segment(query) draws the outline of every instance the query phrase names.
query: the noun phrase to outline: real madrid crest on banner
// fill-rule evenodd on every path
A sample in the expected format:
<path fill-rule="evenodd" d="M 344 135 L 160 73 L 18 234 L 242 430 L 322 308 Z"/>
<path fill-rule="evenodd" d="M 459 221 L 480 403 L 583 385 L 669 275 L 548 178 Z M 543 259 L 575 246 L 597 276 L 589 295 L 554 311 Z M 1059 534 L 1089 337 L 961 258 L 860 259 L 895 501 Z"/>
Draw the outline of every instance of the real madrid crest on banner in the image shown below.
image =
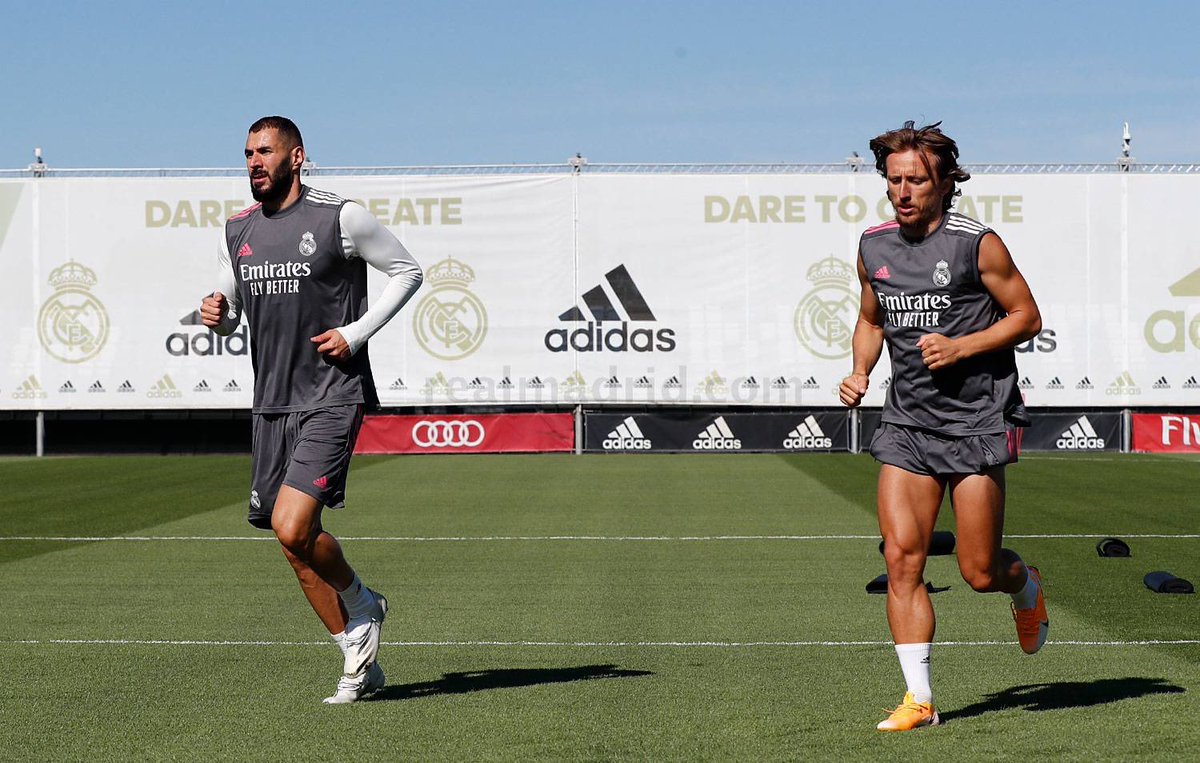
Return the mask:
<path fill-rule="evenodd" d="M 437 263 L 426 271 L 426 280 L 434 288 L 416 306 L 413 326 L 417 341 L 426 352 L 439 359 L 454 360 L 468 356 L 481 346 L 487 331 L 487 314 L 482 302 L 466 288 L 475 280 L 474 270 L 461 261 L 451 257 Z"/>
<path fill-rule="evenodd" d="M 939 260 L 936 264 L 936 268 L 933 275 L 933 283 L 939 287 L 944 287 L 950 284 L 951 278 L 948 262 L 944 260 Z"/>
<path fill-rule="evenodd" d="M 81 264 L 71 261 L 50 272 L 49 283 L 56 291 L 44 304 L 39 314 L 38 323 L 39 338 L 44 349 L 52 356 L 64 362 L 75 363 L 86 361 L 100 352 L 108 338 L 109 320 L 104 308 L 89 291 L 98 282 L 95 272 Z"/>
<path fill-rule="evenodd" d="M 844 358 L 851 354 L 853 329 L 856 323 L 859 309 L 859 295 L 848 286 L 856 279 L 853 265 L 831 256 L 811 265 L 807 272 L 807 278 L 816 285 L 802 299 L 795 311 L 794 328 L 801 343 L 816 356 L 828 359 Z"/>

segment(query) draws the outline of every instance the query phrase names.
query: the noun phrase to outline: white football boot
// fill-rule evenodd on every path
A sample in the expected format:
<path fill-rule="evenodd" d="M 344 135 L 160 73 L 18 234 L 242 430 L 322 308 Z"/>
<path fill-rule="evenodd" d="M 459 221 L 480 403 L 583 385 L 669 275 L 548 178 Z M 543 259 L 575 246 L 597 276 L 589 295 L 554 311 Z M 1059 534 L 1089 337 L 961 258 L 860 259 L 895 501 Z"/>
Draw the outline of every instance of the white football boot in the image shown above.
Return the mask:
<path fill-rule="evenodd" d="M 385 684 L 385 674 L 379 663 L 373 662 L 364 674 L 354 677 L 343 675 L 339 680 L 335 694 L 322 700 L 326 704 L 349 704 L 368 697 L 383 688 Z"/>
<path fill-rule="evenodd" d="M 367 614 L 350 620 L 345 628 L 344 651 L 344 674 L 347 678 L 356 679 L 366 672 L 369 667 L 376 663 L 380 643 L 381 627 L 388 609 L 388 603 L 384 596 L 368 588 L 375 603 Z"/>

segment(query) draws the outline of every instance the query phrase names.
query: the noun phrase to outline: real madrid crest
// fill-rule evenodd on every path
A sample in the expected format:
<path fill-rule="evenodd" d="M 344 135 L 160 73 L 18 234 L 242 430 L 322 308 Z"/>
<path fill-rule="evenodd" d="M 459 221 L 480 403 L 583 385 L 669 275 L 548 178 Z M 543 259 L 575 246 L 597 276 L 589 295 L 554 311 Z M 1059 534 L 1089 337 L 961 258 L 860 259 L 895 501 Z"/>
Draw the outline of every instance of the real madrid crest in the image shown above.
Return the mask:
<path fill-rule="evenodd" d="M 71 261 L 51 271 L 49 282 L 56 292 L 44 303 L 38 318 L 38 333 L 41 344 L 50 355 L 66 363 L 80 363 L 93 357 L 101 351 L 107 339 L 109 331 L 109 319 L 103 306 L 89 291 L 97 282 L 96 272 L 79 263 Z"/>
<path fill-rule="evenodd" d="M 811 266 L 807 272 L 807 277 L 815 287 L 804 296 L 795 311 L 794 326 L 797 337 L 806 348 L 818 357 L 829 359 L 845 358 L 851 354 L 853 329 L 856 323 L 859 309 L 859 295 L 848 286 L 856 279 L 854 266 L 831 255 Z"/>
<path fill-rule="evenodd" d="M 301 254 L 306 257 L 312 256 L 316 251 L 317 248 L 313 232 L 305 232 L 302 236 L 298 249 Z"/>
<path fill-rule="evenodd" d="M 933 283 L 937 286 L 944 287 L 950 284 L 951 280 L 951 275 L 949 269 L 948 262 L 944 260 L 939 260 L 936 264 L 936 268 L 933 274 Z"/>
<path fill-rule="evenodd" d="M 437 359 L 456 360 L 468 356 L 481 346 L 487 331 L 487 314 L 483 304 L 466 286 L 475 280 L 474 270 L 460 260 L 450 257 L 437 263 L 426 271 L 426 281 L 434 287 L 416 306 L 413 322 L 415 336 L 422 349 Z"/>

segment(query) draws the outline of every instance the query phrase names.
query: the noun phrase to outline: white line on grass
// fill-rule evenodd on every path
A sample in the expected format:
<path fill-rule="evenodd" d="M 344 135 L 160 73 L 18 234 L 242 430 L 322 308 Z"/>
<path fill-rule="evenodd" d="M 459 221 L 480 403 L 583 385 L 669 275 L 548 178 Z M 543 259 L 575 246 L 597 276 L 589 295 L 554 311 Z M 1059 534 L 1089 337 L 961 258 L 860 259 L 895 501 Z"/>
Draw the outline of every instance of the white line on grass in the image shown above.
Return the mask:
<path fill-rule="evenodd" d="M 381 646 L 396 647 L 554 647 L 591 648 L 595 647 L 698 648 L 858 647 L 863 646 L 892 646 L 894 642 L 879 640 L 849 641 L 756 641 L 740 642 L 718 641 L 522 641 L 479 640 L 475 641 L 407 641 L 381 642 Z M 104 645 L 127 646 L 242 646 L 287 647 L 329 646 L 331 641 L 196 640 L 142 639 L 19 639 L 0 642 L 9 645 Z M 1111 641 L 1073 640 L 1047 641 L 1046 646 L 1117 647 L 1200 645 L 1200 639 L 1179 639 L 1175 640 L 1145 640 Z M 968 647 L 1015 646 L 1017 641 L 944 641 L 935 643 L 940 647 Z"/>
<path fill-rule="evenodd" d="M 609 541 L 650 542 L 741 541 L 774 540 L 797 541 L 845 540 L 865 540 L 878 541 L 881 537 L 876 534 L 829 534 L 825 535 L 722 535 L 700 536 L 602 536 L 580 535 L 520 536 L 340 536 L 341 541 L 410 542 L 484 542 L 507 541 Z M 61 542 L 134 542 L 187 541 L 204 542 L 275 541 L 272 535 L 255 536 L 0 536 L 0 541 Z M 1146 539 L 1200 539 L 1200 534 L 1158 534 L 1113 532 L 1105 534 L 1088 533 L 1072 534 L 1006 534 L 1005 539 L 1096 539 L 1110 537 Z"/>

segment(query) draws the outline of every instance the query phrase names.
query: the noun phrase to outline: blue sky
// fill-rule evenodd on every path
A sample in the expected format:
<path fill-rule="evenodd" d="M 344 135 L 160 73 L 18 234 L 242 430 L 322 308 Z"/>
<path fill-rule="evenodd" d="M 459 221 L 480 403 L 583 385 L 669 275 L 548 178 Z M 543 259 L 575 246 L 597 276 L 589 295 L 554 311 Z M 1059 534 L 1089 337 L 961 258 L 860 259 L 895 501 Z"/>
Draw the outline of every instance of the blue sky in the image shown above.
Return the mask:
<path fill-rule="evenodd" d="M 53 167 L 223 167 L 239 165 L 246 126 L 259 115 L 282 112 L 300 123 L 312 159 L 325 166 L 559 162 L 579 150 L 593 162 L 839 162 L 854 149 L 864 154 L 870 136 L 908 120 L 942 120 L 969 162 L 1112 161 L 1119 152 L 1122 120 L 1132 122 L 1135 157 L 1144 162 L 1200 162 L 1200 3 L 1184 2 L 873 3 L 869 2 L 533 2 L 310 3 L 30 2 L 0 1 L 0 168 L 24 168 L 39 145 Z"/>

